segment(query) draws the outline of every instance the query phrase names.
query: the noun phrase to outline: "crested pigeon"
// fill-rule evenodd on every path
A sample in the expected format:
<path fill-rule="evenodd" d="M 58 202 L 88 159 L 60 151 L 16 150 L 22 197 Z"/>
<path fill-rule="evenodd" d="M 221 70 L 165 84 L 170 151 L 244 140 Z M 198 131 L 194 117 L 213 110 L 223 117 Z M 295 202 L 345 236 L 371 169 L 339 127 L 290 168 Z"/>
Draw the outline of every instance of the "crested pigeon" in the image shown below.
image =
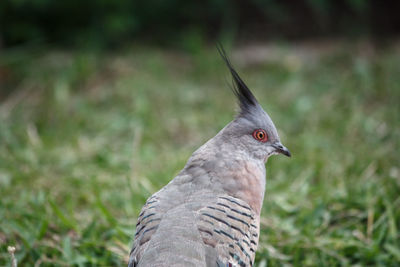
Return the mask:
<path fill-rule="evenodd" d="M 222 46 L 216 46 L 231 73 L 234 82 L 233 91 L 238 100 L 240 109 L 236 117 L 215 136 L 193 153 L 180 173 L 164 187 L 149 198 L 143 207 L 137 221 L 133 247 L 130 253 L 129 267 L 166 266 L 253 266 L 260 232 L 260 214 L 263 201 L 266 182 L 266 173 L 265 164 L 269 156 L 279 153 L 290 157 L 290 151 L 281 143 L 275 125 L 230 63 Z"/>

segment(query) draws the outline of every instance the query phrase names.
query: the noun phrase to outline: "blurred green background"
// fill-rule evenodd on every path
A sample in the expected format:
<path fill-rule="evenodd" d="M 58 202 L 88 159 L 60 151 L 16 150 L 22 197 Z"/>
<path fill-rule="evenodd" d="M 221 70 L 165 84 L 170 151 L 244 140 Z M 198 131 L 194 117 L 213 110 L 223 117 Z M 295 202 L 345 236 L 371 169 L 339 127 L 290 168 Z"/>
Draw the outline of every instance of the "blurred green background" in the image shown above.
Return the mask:
<path fill-rule="evenodd" d="M 14 245 L 19 266 L 126 266 L 137 217 L 145 200 L 177 174 L 193 151 L 223 128 L 235 116 L 235 99 L 229 88 L 229 74 L 215 48 L 216 40 L 223 43 L 239 73 L 274 120 L 283 142 L 293 153 L 293 158 L 273 157 L 267 162 L 267 187 L 261 222 L 261 237 L 255 266 L 400 266 L 400 51 L 398 2 L 365 0 L 243 1 L 212 0 L 204 1 L 99 1 L 2 0 L 0 4 L 0 266 L 11 266 L 11 257 L 6 248 Z"/>

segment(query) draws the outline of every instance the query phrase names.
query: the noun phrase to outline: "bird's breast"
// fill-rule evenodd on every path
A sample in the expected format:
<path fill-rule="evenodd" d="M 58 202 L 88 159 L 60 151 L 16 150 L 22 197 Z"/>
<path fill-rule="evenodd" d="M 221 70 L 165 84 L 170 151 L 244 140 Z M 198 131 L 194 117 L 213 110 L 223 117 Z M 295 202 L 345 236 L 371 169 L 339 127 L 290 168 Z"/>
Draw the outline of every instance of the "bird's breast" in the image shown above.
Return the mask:
<path fill-rule="evenodd" d="M 263 201 L 265 188 L 265 169 L 264 165 L 260 166 L 258 164 L 248 161 L 242 161 L 233 168 L 229 168 L 224 178 L 223 185 L 224 189 L 228 194 L 240 199 L 248 203 L 251 208 L 259 215 Z"/>

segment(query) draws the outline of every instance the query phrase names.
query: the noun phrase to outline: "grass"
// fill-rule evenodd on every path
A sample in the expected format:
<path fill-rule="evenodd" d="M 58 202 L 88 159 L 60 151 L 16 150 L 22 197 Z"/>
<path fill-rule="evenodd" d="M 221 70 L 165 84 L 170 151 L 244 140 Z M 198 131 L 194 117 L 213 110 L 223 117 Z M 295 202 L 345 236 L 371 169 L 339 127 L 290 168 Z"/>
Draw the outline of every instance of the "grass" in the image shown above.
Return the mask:
<path fill-rule="evenodd" d="M 132 241 L 137 216 L 146 199 L 176 175 L 192 152 L 221 129 L 234 115 L 235 100 L 227 85 L 228 73 L 214 48 L 183 52 L 154 48 L 134 47 L 120 52 L 103 54 L 85 51 L 60 51 L 40 49 L 32 52 L 10 51 L 1 57 L 0 72 L 1 99 L 0 112 L 0 266 L 11 266 L 11 258 L 6 250 L 8 246 L 16 246 L 15 255 L 20 266 L 125 266 Z M 341 44 L 335 50 L 324 53 L 311 47 L 305 50 L 283 45 L 270 52 L 272 59 L 252 61 L 239 50 L 233 60 L 239 72 L 276 123 L 283 142 L 292 152 L 293 158 L 272 157 L 267 164 L 267 188 L 262 214 L 260 243 L 256 258 L 257 266 L 400 266 L 400 123 L 400 53 L 396 46 L 366 49 L 357 45 Z"/>

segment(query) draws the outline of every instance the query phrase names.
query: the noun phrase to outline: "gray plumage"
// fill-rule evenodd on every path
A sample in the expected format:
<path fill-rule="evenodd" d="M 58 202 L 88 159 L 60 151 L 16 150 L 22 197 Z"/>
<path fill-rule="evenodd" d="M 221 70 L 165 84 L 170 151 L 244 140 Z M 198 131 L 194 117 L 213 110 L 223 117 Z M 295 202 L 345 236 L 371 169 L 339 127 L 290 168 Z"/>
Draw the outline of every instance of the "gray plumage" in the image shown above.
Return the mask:
<path fill-rule="evenodd" d="M 238 99 L 240 110 L 236 118 L 205 144 L 192 154 L 184 168 L 170 183 L 149 198 L 143 207 L 138 219 L 133 247 L 130 254 L 129 267 L 138 266 L 247 266 L 253 265 L 259 237 L 259 227 L 260 213 L 264 196 L 266 176 L 265 164 L 269 156 L 280 153 L 290 157 L 290 152 L 282 145 L 276 129 L 272 121 L 234 69 L 221 46 L 217 48 L 232 74 L 234 84 L 233 90 Z"/>

